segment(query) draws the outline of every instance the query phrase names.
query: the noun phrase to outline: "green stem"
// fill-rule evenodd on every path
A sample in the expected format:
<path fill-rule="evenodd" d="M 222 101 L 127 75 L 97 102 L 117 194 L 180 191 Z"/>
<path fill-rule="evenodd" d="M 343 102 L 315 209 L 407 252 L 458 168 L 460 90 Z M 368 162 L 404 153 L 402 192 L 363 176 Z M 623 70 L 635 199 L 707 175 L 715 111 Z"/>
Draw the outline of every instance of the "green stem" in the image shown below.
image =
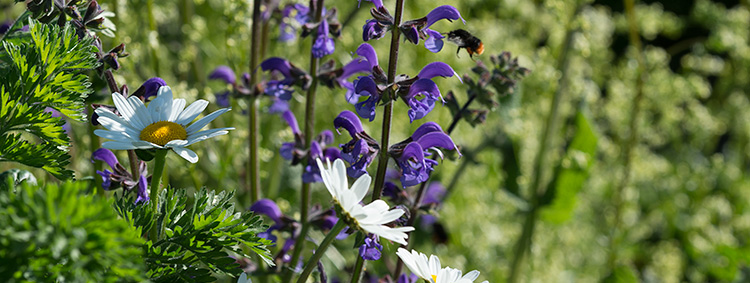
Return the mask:
<path fill-rule="evenodd" d="M 154 161 L 154 167 L 151 180 L 150 189 L 150 201 L 154 218 L 153 217 L 154 222 L 150 230 L 150 240 L 155 243 L 158 239 L 159 233 L 159 229 L 156 224 L 156 220 L 159 216 L 158 205 L 159 199 L 158 201 L 160 183 L 161 177 L 164 170 L 165 164 L 166 156 L 169 151 L 168 149 L 157 149 L 155 154 Z"/>
<path fill-rule="evenodd" d="M 292 258 L 290 264 L 291 270 L 286 274 L 286 278 L 281 282 L 290 282 L 293 271 L 299 259 L 298 258 L 304 248 L 306 235 L 309 229 L 308 217 L 310 202 L 310 184 L 302 181 L 300 211 L 300 221 L 302 224 L 302 228 L 295 242 Z M 315 110 L 315 99 L 318 82 L 317 71 L 320 59 L 313 56 L 311 50 L 309 74 L 312 76 L 312 82 L 307 94 L 305 112 L 304 146 L 309 148 L 314 134 Z M 324 0 L 316 0 L 315 13 L 315 22 L 320 22 L 322 18 L 322 13 Z M 313 39 L 317 37 L 317 29 L 316 36 L 312 37 Z"/>
<path fill-rule="evenodd" d="M 156 23 L 155 18 L 153 12 L 153 0 L 148 0 L 146 4 L 148 21 L 149 25 L 149 32 L 152 33 L 157 34 L 156 27 Z M 152 67 L 156 76 L 159 76 L 159 64 L 158 57 L 155 46 L 153 44 L 149 44 L 148 46 L 152 62 Z"/>
<path fill-rule="evenodd" d="M 389 145 L 389 140 L 392 121 L 393 104 L 392 97 L 392 90 L 389 88 L 385 95 L 389 95 L 388 99 L 390 103 L 386 104 L 383 111 L 383 118 L 381 135 L 380 152 L 377 171 L 373 190 L 372 201 L 380 199 L 382 193 L 389 156 L 387 152 Z M 388 69 L 388 83 L 390 84 L 394 82 L 396 76 L 398 55 L 400 44 L 400 32 L 398 28 L 394 28 L 392 31 Z M 396 4 L 396 8 L 394 16 L 394 27 L 398 27 L 401 23 L 403 11 L 404 0 L 397 0 Z"/>
<path fill-rule="evenodd" d="M 258 103 L 257 94 L 249 95 L 248 102 L 249 108 L 248 112 L 249 130 L 248 145 L 249 149 L 248 168 L 247 176 L 249 184 L 251 204 L 260 199 L 260 182 L 258 150 L 259 123 L 258 114 Z M 251 34 L 251 44 L 249 68 L 250 74 L 250 87 L 254 90 L 254 86 L 257 82 L 257 76 L 253 74 L 255 69 L 259 64 L 260 60 L 261 38 L 261 29 L 263 24 L 261 17 L 261 0 L 255 0 L 253 4 L 253 18 Z"/>
<path fill-rule="evenodd" d="M 365 261 L 364 260 L 361 256 L 357 255 L 357 260 L 354 267 L 351 279 L 351 283 L 355 283 L 360 282 L 362 276 L 362 272 L 364 268 Z"/>
<path fill-rule="evenodd" d="M 539 150 L 534 161 L 534 173 L 531 187 L 530 203 L 531 207 L 527 214 L 522 233 L 517 243 L 511 264 L 509 277 L 507 282 L 512 283 L 517 282 L 521 265 L 531 247 L 535 225 L 539 214 L 537 213 L 539 198 L 545 194 L 545 177 L 546 173 L 545 166 L 550 163 L 547 161 L 547 152 L 551 145 L 551 136 L 556 131 L 559 113 L 559 107 L 562 101 L 562 96 L 566 87 L 568 75 L 567 71 L 570 59 L 568 55 L 573 43 L 573 37 L 576 31 L 572 27 L 575 18 L 582 6 L 577 2 L 574 12 L 568 20 L 566 27 L 567 32 L 557 64 L 557 69 L 561 71 L 563 75 L 559 79 L 557 88 L 550 106 L 550 111 L 547 117 L 544 130 L 543 129 Z"/>
<path fill-rule="evenodd" d="M 311 273 L 314 268 L 317 267 L 317 263 L 322 257 L 327 249 L 339 233 L 343 230 L 346 225 L 343 220 L 339 220 L 335 225 L 329 232 L 321 243 L 315 251 L 315 252 L 306 264 L 304 269 L 297 281 L 297 283 L 304 283 L 307 279 Z"/>
<path fill-rule="evenodd" d="M 610 239 L 610 248 L 608 256 L 608 266 L 613 272 L 616 267 L 618 254 L 619 238 L 619 233 L 621 218 L 621 210 L 623 203 L 622 192 L 629 183 L 633 148 L 636 146 L 638 137 L 638 119 L 641 107 L 640 105 L 643 97 L 643 89 L 645 70 L 642 53 L 642 44 L 639 35 L 638 28 L 638 24 L 635 13 L 635 0 L 624 0 L 625 10 L 629 26 L 629 39 L 631 43 L 636 50 L 636 58 L 638 64 L 635 89 L 636 95 L 633 100 L 631 111 L 631 118 L 629 122 L 629 136 L 622 146 L 623 150 L 623 157 L 622 178 L 612 193 L 612 204 L 614 208 L 614 216 Z"/>

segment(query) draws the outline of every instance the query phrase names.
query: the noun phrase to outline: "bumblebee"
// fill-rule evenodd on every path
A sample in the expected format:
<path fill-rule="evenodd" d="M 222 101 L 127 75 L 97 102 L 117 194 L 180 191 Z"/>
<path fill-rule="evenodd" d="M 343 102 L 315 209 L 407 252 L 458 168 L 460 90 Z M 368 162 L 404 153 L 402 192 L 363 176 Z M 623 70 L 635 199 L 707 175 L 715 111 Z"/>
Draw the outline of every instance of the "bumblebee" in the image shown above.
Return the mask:
<path fill-rule="evenodd" d="M 461 48 L 465 48 L 472 59 L 474 54 L 481 55 L 484 51 L 484 46 L 481 40 L 471 34 L 467 31 L 462 29 L 458 29 L 447 33 L 447 41 L 451 42 L 458 45 L 457 53 L 457 57 Z"/>

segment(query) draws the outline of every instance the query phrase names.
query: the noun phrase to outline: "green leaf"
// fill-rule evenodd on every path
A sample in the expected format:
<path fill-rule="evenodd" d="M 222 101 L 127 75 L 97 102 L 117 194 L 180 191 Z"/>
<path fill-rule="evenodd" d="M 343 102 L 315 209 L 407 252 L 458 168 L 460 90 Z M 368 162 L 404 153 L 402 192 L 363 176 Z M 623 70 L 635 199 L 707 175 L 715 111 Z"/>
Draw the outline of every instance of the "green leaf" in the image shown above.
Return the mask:
<path fill-rule="evenodd" d="M 542 199 L 542 203 L 549 204 L 541 209 L 540 216 L 545 220 L 554 223 L 562 223 L 570 219 L 573 213 L 576 201 L 576 196 L 583 186 L 589 175 L 589 170 L 594 163 L 597 145 L 597 138 L 584 114 L 579 110 L 576 115 L 575 120 L 575 132 L 565 154 L 556 169 L 554 178 Z"/>
<path fill-rule="evenodd" d="M 52 113 L 44 112 L 48 108 L 52 108 L 77 121 L 86 121 L 83 112 L 84 100 L 91 91 L 88 79 L 83 73 L 97 67 L 97 61 L 94 54 L 96 50 L 90 37 L 79 39 L 70 24 L 62 28 L 54 24 L 48 25 L 29 19 L 29 36 L 12 40 L 4 40 L 2 44 L 5 52 L 0 53 L 0 77 L 4 78 L 0 83 L 0 155 L 0 161 L 13 161 L 34 167 L 43 168 L 56 177 L 62 179 L 73 178 L 73 172 L 64 168 L 69 164 L 67 150 L 70 145 L 70 140 L 62 128 L 65 122 L 61 117 L 52 117 Z"/>

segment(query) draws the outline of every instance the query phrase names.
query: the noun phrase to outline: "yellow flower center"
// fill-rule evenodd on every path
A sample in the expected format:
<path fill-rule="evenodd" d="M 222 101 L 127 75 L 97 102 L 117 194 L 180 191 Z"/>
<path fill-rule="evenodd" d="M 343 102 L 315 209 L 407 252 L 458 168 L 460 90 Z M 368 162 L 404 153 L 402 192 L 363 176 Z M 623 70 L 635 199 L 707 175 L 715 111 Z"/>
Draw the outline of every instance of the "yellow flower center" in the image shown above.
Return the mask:
<path fill-rule="evenodd" d="M 142 130 L 139 137 L 141 140 L 146 141 L 162 146 L 173 140 L 185 140 L 187 137 L 187 133 L 184 127 L 176 123 L 167 121 L 160 121 L 149 125 Z"/>
<path fill-rule="evenodd" d="M 433 280 L 433 282 L 437 282 L 437 275 L 431 275 L 431 276 Z"/>

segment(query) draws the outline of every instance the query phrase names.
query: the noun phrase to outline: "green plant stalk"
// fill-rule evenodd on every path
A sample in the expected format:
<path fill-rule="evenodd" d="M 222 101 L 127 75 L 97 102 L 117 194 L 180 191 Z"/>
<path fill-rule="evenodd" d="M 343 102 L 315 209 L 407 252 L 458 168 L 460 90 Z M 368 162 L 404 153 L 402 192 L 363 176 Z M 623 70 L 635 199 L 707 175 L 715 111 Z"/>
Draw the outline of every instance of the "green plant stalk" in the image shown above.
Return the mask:
<path fill-rule="evenodd" d="M 305 268 L 298 279 L 296 283 L 304 283 L 307 279 L 311 273 L 314 268 L 317 267 L 317 263 L 322 257 L 327 249 L 339 233 L 343 230 L 346 225 L 343 221 L 338 221 L 335 225 L 329 232 L 321 243 L 318 247 L 315 252 L 305 265 Z"/>
<path fill-rule="evenodd" d="M 547 152 L 551 144 L 551 136 L 555 130 L 556 132 L 559 113 L 559 107 L 562 101 L 562 96 L 566 88 L 569 60 L 569 52 L 573 44 L 573 36 L 576 31 L 572 27 L 574 20 L 582 5 L 577 1 L 574 12 L 570 17 L 566 25 L 567 32 L 557 64 L 557 69 L 562 71 L 563 75 L 559 79 L 558 86 L 550 106 L 550 111 L 547 117 L 540 141 L 540 147 L 534 161 L 534 173 L 531 187 L 530 203 L 531 207 L 527 214 L 521 235 L 516 244 L 515 250 L 511 264 L 507 283 L 515 283 L 518 279 L 521 264 L 530 250 L 536 223 L 538 219 L 539 198 L 545 194 L 545 186 L 543 181 L 546 172 L 545 165 L 548 164 L 547 159 Z"/>
<path fill-rule="evenodd" d="M 362 272 L 364 268 L 365 262 L 365 261 L 361 256 L 357 255 L 357 259 L 354 267 L 353 272 L 350 283 L 355 283 L 360 282 L 362 276 Z"/>
<path fill-rule="evenodd" d="M 104 195 L 104 191 L 102 187 L 103 182 L 101 178 L 95 177 L 98 176 L 97 170 L 100 170 L 102 166 L 101 163 L 96 162 L 92 164 L 92 171 L 91 173 L 94 178 L 94 182 L 91 182 L 91 189 L 100 195 Z M 92 154 L 96 151 L 99 147 L 100 142 L 99 137 L 94 134 L 95 127 L 91 122 L 87 123 L 88 135 L 90 138 L 89 149 Z"/>
<path fill-rule="evenodd" d="M 380 199 L 385 179 L 385 175 L 389 158 L 388 150 L 390 133 L 392 121 L 393 103 L 391 96 L 393 93 L 390 87 L 387 92 L 389 102 L 384 106 L 382 127 L 381 134 L 380 152 L 377 171 L 373 190 L 372 201 Z M 390 84 L 394 82 L 396 76 L 397 68 L 398 54 L 400 46 L 400 30 L 397 28 L 401 23 L 403 12 L 404 0 L 397 0 L 396 4 L 396 8 L 394 16 L 394 27 L 392 31 L 388 69 L 388 83 Z"/>
<path fill-rule="evenodd" d="M 292 257 L 290 264 L 291 270 L 286 274 L 286 278 L 281 282 L 290 282 L 293 274 L 294 269 L 299 260 L 299 257 L 305 245 L 305 240 L 309 227 L 308 218 L 310 202 L 310 184 L 302 181 L 300 212 L 300 221 L 302 225 L 300 233 L 295 242 L 293 250 Z M 310 66 L 309 73 L 312 77 L 312 83 L 307 92 L 305 112 L 304 144 L 305 148 L 310 146 L 314 132 L 315 104 L 316 92 L 318 83 L 317 72 L 320 59 L 313 56 L 311 49 L 310 58 Z M 322 18 L 322 12 L 324 5 L 324 0 L 316 0 L 315 13 L 315 22 L 320 22 Z M 313 42 L 317 35 L 317 28 L 315 34 L 312 38 Z M 304 161 L 302 166 L 305 166 Z"/>
<path fill-rule="evenodd" d="M 158 241 L 159 229 L 156 224 L 156 219 L 160 218 L 159 217 L 158 212 L 158 200 L 161 177 L 164 171 L 165 166 L 166 154 L 170 151 L 167 149 L 157 149 L 155 154 L 154 161 L 154 167 L 151 180 L 150 189 L 150 201 L 154 217 L 153 220 L 154 222 L 149 232 L 149 237 L 152 242 Z"/>
<path fill-rule="evenodd" d="M 247 167 L 247 175 L 251 204 L 260 199 L 260 182 L 258 148 L 259 129 L 258 106 L 259 102 L 257 98 L 257 94 L 254 93 L 248 97 L 248 118 L 249 126 L 248 124 L 249 135 L 248 139 L 249 155 Z M 249 71 L 251 75 L 249 84 L 252 90 L 254 90 L 254 85 L 258 82 L 257 77 L 254 73 L 255 68 L 259 65 L 260 60 L 261 38 L 262 19 L 261 18 L 261 0 L 255 0 L 253 3 L 253 18 L 251 34 L 250 64 Z"/>
<path fill-rule="evenodd" d="M 608 258 L 608 266 L 612 272 L 616 268 L 617 262 L 619 241 L 620 241 L 619 233 L 621 222 L 621 212 L 623 203 L 622 192 L 629 182 L 632 163 L 632 152 L 638 141 L 638 129 L 637 125 L 641 107 L 641 102 L 643 95 L 644 76 L 646 72 L 642 54 L 642 45 L 639 34 L 638 24 L 635 13 L 635 0 L 623 0 L 626 15 L 629 27 L 629 38 L 630 42 L 636 50 L 636 59 L 638 64 L 635 89 L 636 91 L 631 110 L 631 118 L 629 122 L 629 136 L 622 146 L 623 150 L 623 157 L 622 178 L 612 193 L 612 204 L 614 208 L 614 217 L 611 231 Z"/>
<path fill-rule="evenodd" d="M 153 12 L 153 0 L 148 0 L 146 6 L 147 10 L 147 14 L 149 26 L 149 32 L 156 33 L 156 23 L 155 18 Z M 155 76 L 159 76 L 160 72 L 159 71 L 159 65 L 158 56 L 156 50 L 152 44 L 149 44 L 148 46 L 152 62 L 151 61 Z"/>

